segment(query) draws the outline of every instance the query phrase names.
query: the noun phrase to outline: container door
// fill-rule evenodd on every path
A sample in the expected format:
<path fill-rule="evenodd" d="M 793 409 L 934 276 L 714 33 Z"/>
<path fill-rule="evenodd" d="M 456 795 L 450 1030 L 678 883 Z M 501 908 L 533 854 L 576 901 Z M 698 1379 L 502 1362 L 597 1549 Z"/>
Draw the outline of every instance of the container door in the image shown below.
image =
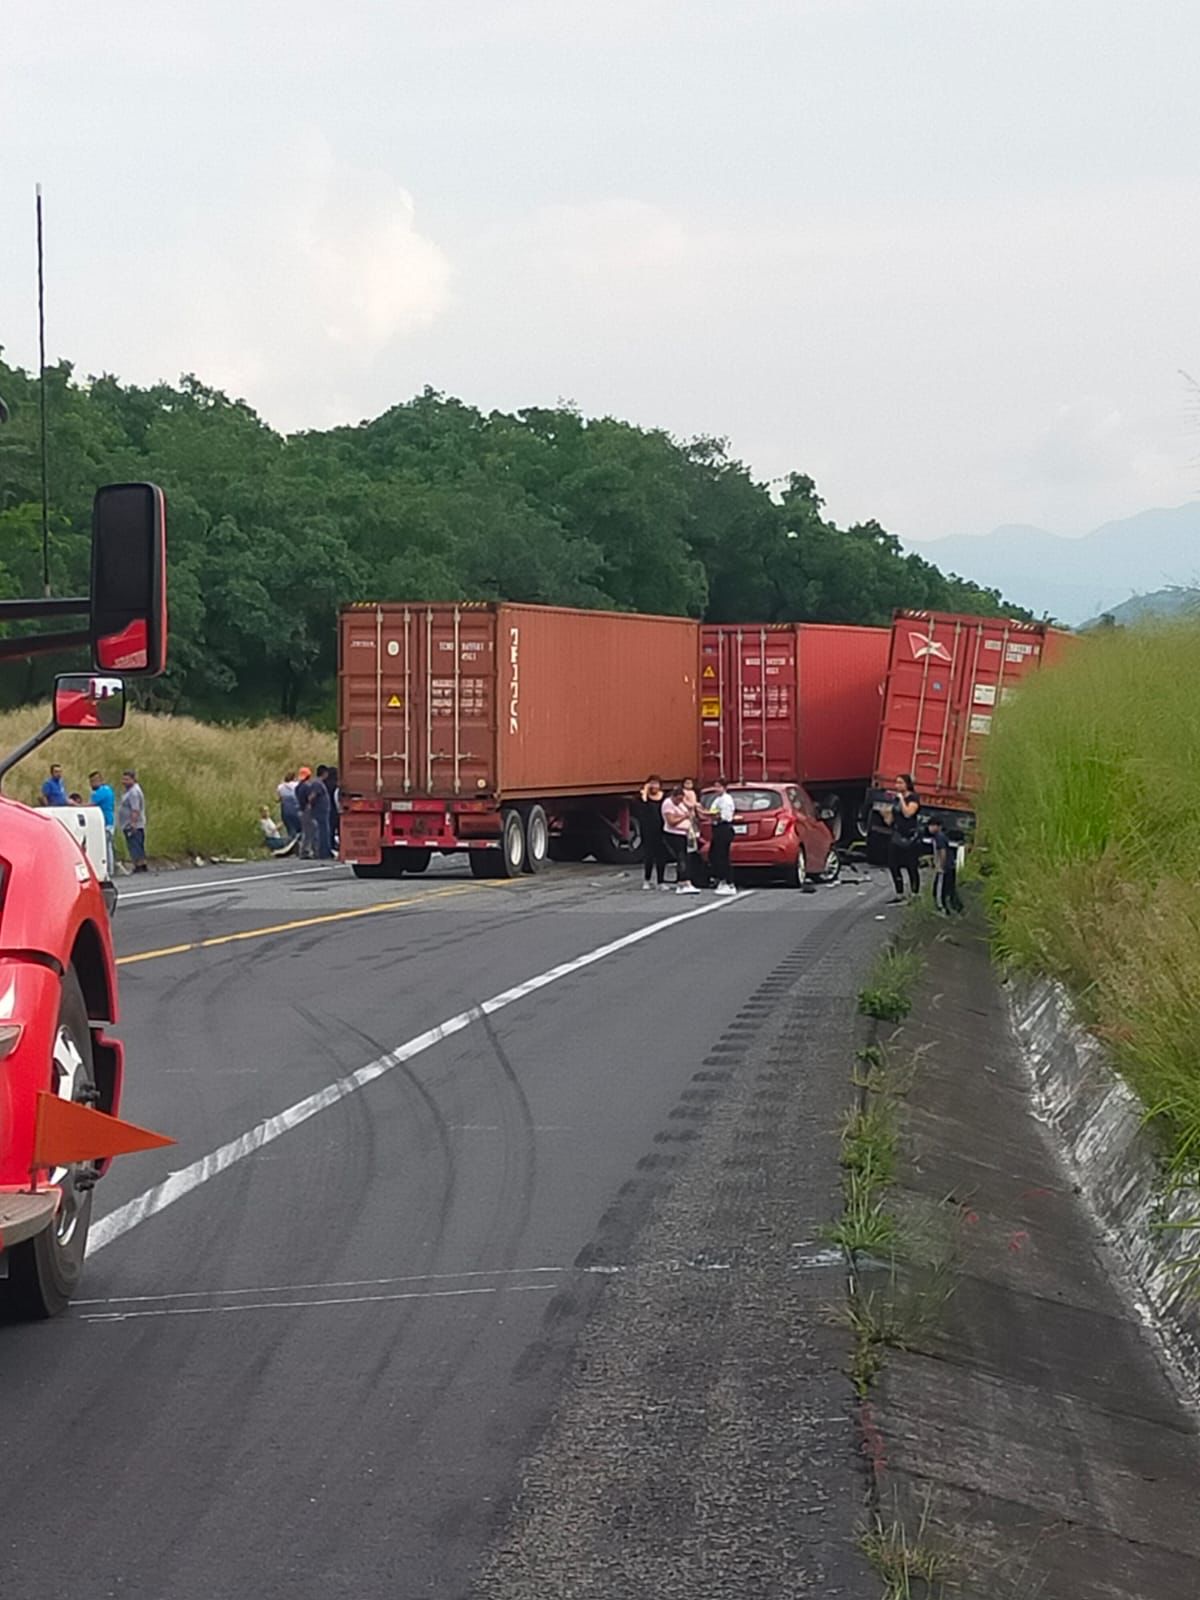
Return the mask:
<path fill-rule="evenodd" d="M 407 773 L 408 793 L 449 798 L 476 798 L 495 791 L 496 704 L 495 613 L 483 607 L 439 605 L 411 608 L 409 694 L 401 700 L 410 720 L 412 758 Z"/>
<path fill-rule="evenodd" d="M 732 761 L 736 770 L 725 775 L 736 782 L 780 781 L 798 778 L 795 630 L 790 627 L 729 629 L 727 660 L 731 685 L 732 737 L 727 740 L 727 759 Z"/>
<path fill-rule="evenodd" d="M 990 619 L 971 627 L 958 665 L 959 681 L 956 696 L 958 715 L 955 744 L 950 754 L 950 782 L 956 790 L 969 794 L 978 792 L 982 764 L 996 709 L 1010 699 L 1024 677 L 1041 665 L 1045 629 L 1041 626 Z"/>
<path fill-rule="evenodd" d="M 410 705 L 411 615 L 400 608 L 365 606 L 344 611 L 341 617 L 339 690 L 340 708 L 340 783 L 347 792 L 370 796 L 398 795 L 406 792 L 411 770 L 410 749 L 411 726 L 406 708 Z"/>
<path fill-rule="evenodd" d="M 725 693 L 727 629 L 713 625 L 701 627 L 700 704 L 701 734 L 701 780 L 707 783 L 727 772 L 727 734 L 730 707 Z"/>
<path fill-rule="evenodd" d="M 894 626 L 885 722 L 880 751 L 880 779 L 890 786 L 901 773 L 911 773 L 919 793 L 932 795 L 948 786 L 946 777 L 955 723 L 952 714 L 958 658 L 958 626 L 930 616 L 897 616 Z"/>

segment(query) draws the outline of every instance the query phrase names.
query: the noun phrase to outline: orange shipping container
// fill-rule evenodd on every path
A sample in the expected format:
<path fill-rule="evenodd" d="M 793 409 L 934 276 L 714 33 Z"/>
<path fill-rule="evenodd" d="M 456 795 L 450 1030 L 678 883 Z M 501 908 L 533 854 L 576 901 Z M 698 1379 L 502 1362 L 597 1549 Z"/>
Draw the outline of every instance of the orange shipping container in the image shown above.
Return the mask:
<path fill-rule="evenodd" d="M 394 603 L 347 606 L 341 614 L 339 687 L 340 779 L 344 794 L 375 798 L 512 801 L 633 792 L 651 771 L 667 779 L 696 773 L 699 763 L 699 628 L 692 620 L 501 603 Z"/>

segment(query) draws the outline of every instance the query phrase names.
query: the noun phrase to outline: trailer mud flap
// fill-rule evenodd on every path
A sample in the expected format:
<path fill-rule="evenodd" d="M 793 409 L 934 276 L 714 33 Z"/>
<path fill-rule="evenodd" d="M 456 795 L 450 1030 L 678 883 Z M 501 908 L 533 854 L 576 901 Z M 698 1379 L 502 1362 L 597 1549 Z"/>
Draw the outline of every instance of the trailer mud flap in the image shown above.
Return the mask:
<path fill-rule="evenodd" d="M 357 812 L 348 810 L 340 817 L 340 854 L 343 861 L 365 865 L 379 864 L 382 858 L 381 841 L 382 828 L 380 815 L 375 812 Z"/>

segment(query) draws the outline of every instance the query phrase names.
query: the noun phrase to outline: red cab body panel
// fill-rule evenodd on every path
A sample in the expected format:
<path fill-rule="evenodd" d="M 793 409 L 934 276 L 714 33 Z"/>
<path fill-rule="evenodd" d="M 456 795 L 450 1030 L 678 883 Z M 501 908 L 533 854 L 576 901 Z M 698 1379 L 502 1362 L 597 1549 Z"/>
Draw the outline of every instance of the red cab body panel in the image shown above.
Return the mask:
<path fill-rule="evenodd" d="M 889 629 L 804 623 L 771 625 L 704 625 L 701 631 L 701 704 L 703 775 L 707 782 L 722 774 L 732 783 L 799 781 L 809 785 L 867 783 L 873 770 L 890 640 Z"/>
<path fill-rule="evenodd" d="M 51 1049 L 59 1011 L 62 974 L 78 956 L 92 1023 L 115 1022 L 117 993 L 109 922 L 99 885 L 77 843 L 52 818 L 11 800 L 0 798 L 0 866 L 4 879 L 0 897 L 0 1022 L 20 1024 L 21 1031 L 15 1048 L 0 1061 L 0 1188 L 28 1184 L 37 1092 L 51 1088 Z M 123 1057 L 120 1045 L 106 1037 L 95 1028 L 99 1073 L 106 1074 L 105 1110 L 118 1111 Z"/>
<path fill-rule="evenodd" d="M 499 603 L 385 604 L 348 606 L 341 612 L 339 648 L 339 775 L 344 794 L 372 800 L 507 801 L 634 792 L 652 771 L 668 779 L 696 774 L 699 760 L 698 625 L 691 620 Z"/>
<path fill-rule="evenodd" d="M 972 811 L 980 782 L 980 762 L 997 708 L 1070 637 L 1044 624 L 937 612 L 900 611 L 894 618 L 887 680 L 875 772 L 876 785 L 889 789 L 900 774 L 911 774 L 924 803 L 953 810 Z"/>

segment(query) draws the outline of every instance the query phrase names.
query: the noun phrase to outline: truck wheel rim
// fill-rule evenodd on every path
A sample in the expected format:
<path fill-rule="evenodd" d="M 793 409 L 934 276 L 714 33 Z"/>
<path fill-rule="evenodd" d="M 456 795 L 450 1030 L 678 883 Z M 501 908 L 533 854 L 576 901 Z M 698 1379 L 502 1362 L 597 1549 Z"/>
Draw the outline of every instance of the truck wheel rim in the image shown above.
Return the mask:
<path fill-rule="evenodd" d="M 74 1101 L 87 1076 L 83 1058 L 68 1030 L 61 1026 L 57 1033 L 52 1054 L 52 1068 L 55 1094 L 64 1101 Z M 75 1187 L 76 1166 L 52 1168 L 49 1181 L 60 1187 L 62 1196 L 55 1224 L 55 1237 L 59 1246 L 64 1249 L 71 1243 L 78 1221 L 81 1198 Z"/>
<path fill-rule="evenodd" d="M 548 834 L 546 824 L 541 817 L 533 817 L 528 832 L 528 845 L 530 856 L 533 860 L 541 860 L 546 857 L 548 849 Z"/>

